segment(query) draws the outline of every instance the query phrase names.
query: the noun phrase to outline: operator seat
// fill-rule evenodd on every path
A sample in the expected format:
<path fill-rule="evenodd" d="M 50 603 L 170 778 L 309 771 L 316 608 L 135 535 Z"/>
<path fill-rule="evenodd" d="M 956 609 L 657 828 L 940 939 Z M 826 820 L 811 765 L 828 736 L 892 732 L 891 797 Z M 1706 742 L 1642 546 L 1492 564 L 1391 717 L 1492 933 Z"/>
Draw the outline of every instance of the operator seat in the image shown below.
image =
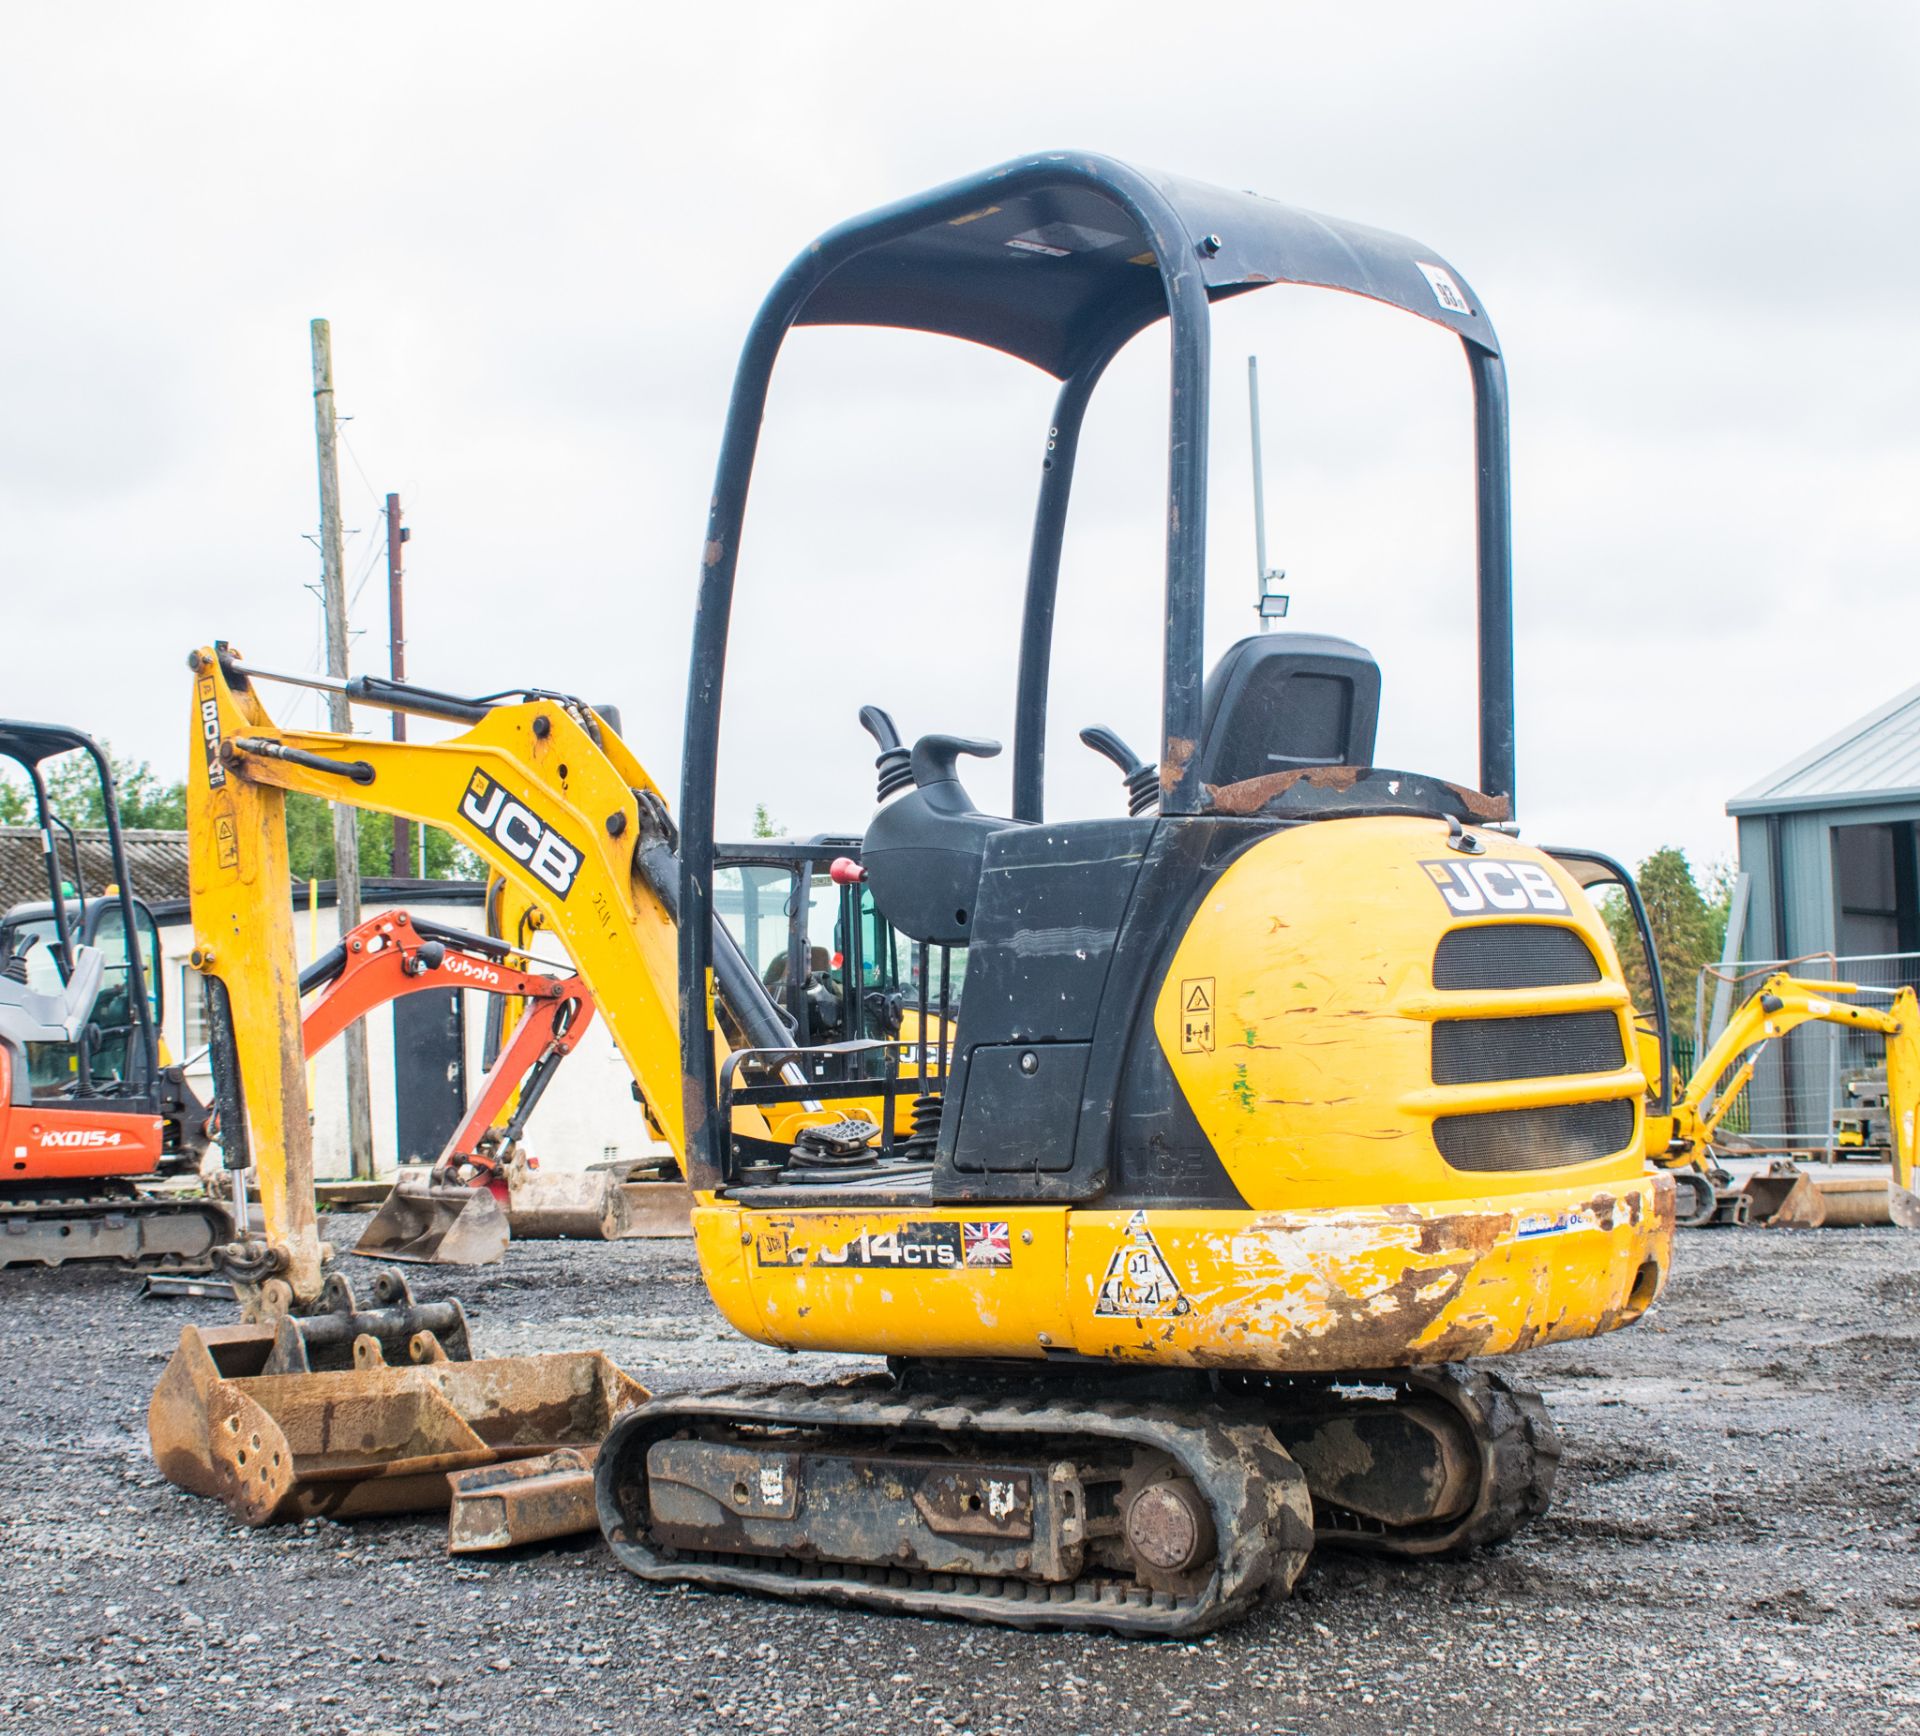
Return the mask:
<path fill-rule="evenodd" d="M 76 1044 L 98 999 L 104 975 L 105 956 L 98 948 L 76 945 L 73 950 L 73 975 L 58 994 L 37 992 L 11 976 L 0 976 L 0 1044 L 8 1051 L 12 1103 L 18 1107 L 34 1101 L 28 1062 L 30 1044 Z"/>
<path fill-rule="evenodd" d="M 1381 679 L 1378 666 L 1368 651 L 1342 638 L 1302 633 L 1265 633 L 1244 638 L 1225 652 L 1205 683 L 1198 769 L 1202 784 L 1224 786 L 1281 772 L 1320 766 L 1370 767 L 1375 746 Z"/>

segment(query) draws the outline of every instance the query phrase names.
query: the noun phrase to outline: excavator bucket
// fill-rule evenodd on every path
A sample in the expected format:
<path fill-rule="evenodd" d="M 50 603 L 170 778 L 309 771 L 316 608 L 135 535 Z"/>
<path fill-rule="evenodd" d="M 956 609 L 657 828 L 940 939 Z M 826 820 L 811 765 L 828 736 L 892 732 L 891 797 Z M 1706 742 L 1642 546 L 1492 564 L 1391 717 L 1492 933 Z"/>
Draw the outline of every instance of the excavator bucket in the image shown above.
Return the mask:
<path fill-rule="evenodd" d="M 1775 1227 L 1818 1227 L 1823 1220 L 1820 1197 L 1811 1179 L 1796 1165 L 1790 1162 L 1778 1162 L 1748 1177 L 1737 1190 L 1738 1196 L 1748 1202 L 1744 1222 Z"/>
<path fill-rule="evenodd" d="M 533 1168 L 518 1160 L 509 1166 L 508 1218 L 514 1239 L 613 1239 L 690 1237 L 693 1194 L 683 1181 L 630 1179 L 636 1162 L 612 1163 L 572 1172 Z"/>
<path fill-rule="evenodd" d="M 489 1187 L 434 1183 L 427 1168 L 403 1169 L 391 1191 L 351 1251 L 359 1255 L 418 1264 L 449 1265 L 483 1265 L 502 1260 L 510 1237 L 509 1217 Z"/>
<path fill-rule="evenodd" d="M 329 1280 L 327 1311 L 303 1320 L 283 1318 L 270 1326 L 187 1327 L 150 1403 L 149 1428 L 153 1457 L 164 1475 L 179 1487 L 220 1500 L 243 1522 L 254 1527 L 321 1515 L 336 1519 L 446 1508 L 452 1496 L 447 1474 L 577 1447 L 593 1451 L 617 1416 L 648 1394 L 600 1351 L 476 1360 L 468 1357 L 464 1316 L 456 1302 L 416 1306 L 396 1273 L 375 1286 L 391 1305 L 361 1311 L 338 1274 Z M 385 1356 L 403 1343 L 412 1361 L 396 1367 Z"/>

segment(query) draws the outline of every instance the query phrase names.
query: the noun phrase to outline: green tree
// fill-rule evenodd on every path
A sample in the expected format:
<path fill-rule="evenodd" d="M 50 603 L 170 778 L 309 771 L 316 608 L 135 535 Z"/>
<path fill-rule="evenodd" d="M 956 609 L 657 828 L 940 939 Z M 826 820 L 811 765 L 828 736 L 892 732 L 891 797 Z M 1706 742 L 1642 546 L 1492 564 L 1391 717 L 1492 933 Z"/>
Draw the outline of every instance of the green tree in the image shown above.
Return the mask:
<path fill-rule="evenodd" d="M 771 818 L 767 803 L 756 803 L 751 834 L 756 839 L 781 837 L 784 830 L 780 823 Z"/>
<path fill-rule="evenodd" d="M 185 825 L 185 782 L 164 783 L 145 760 L 121 759 L 102 743 L 113 774 L 123 828 L 177 830 Z M 106 825 L 105 803 L 92 757 L 73 751 L 43 762 L 42 771 L 53 812 L 75 828 L 102 828 Z M 24 780 L 0 779 L 0 824 L 34 824 L 34 800 Z"/>
<path fill-rule="evenodd" d="M 113 772 L 122 827 L 126 829 L 183 830 L 186 824 L 185 782 L 165 783 L 144 760 L 120 759 L 103 743 Z M 77 829 L 105 827 L 105 804 L 91 757 L 77 751 L 44 762 L 43 771 L 53 812 Z M 330 805 L 319 798 L 294 791 L 287 798 L 287 824 L 292 870 L 299 879 L 333 879 L 335 864 Z M 425 827 L 426 879 L 485 878 L 479 858 L 444 831 Z M 359 817 L 359 852 L 362 876 L 386 877 L 391 872 L 392 817 L 364 812 Z M 24 825 L 36 823 L 31 790 L 22 779 L 0 777 L 0 825 Z"/>
<path fill-rule="evenodd" d="M 297 879 L 331 880 L 336 872 L 331 805 L 316 796 L 292 791 L 287 798 L 287 824 L 291 870 Z M 485 869 L 476 854 L 436 827 L 425 827 L 426 879 L 484 879 Z M 358 852 L 363 877 L 386 877 L 391 873 L 392 817 L 362 811 L 358 821 Z"/>
<path fill-rule="evenodd" d="M 1695 1018 L 1700 969 L 1720 958 L 1730 901 L 1731 877 L 1720 865 L 1709 871 L 1709 897 L 1703 893 L 1682 850 L 1669 846 L 1657 850 L 1640 864 L 1634 877 L 1647 912 L 1674 1027 L 1682 1032 L 1691 1029 Z M 1650 977 L 1627 900 L 1616 893 L 1603 900 L 1602 912 L 1619 953 L 1636 1007 L 1651 1007 Z"/>

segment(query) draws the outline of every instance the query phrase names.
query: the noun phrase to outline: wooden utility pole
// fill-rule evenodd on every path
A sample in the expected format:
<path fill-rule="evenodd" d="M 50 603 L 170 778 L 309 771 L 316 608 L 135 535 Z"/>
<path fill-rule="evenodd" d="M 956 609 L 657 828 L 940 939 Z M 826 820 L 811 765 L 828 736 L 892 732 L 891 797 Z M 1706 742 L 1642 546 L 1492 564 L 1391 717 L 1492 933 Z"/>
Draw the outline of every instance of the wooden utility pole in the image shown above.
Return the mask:
<path fill-rule="evenodd" d="M 321 538 L 328 675 L 344 680 L 348 675 L 348 625 L 336 440 L 336 425 L 329 321 L 317 318 L 311 322 L 312 373 L 321 517 Z M 367 1040 L 364 1023 L 357 1021 L 345 1032 L 347 1098 L 351 1174 L 358 1179 L 373 1179 L 374 1171 Z M 333 808 L 338 927 L 343 936 L 362 920 L 356 810 L 337 803 Z M 329 728 L 342 734 L 351 732 L 351 708 L 345 693 L 337 690 L 329 694 Z"/>
<path fill-rule="evenodd" d="M 405 678 L 405 646 L 403 601 L 403 547 L 411 532 L 403 527 L 400 499 L 396 493 L 386 494 L 386 521 L 390 649 L 390 674 L 397 683 Z M 392 820 L 391 874 L 397 878 L 407 877 L 412 871 L 410 859 L 410 821 L 397 815 Z M 392 736 L 395 741 L 406 740 L 406 716 L 396 709 L 392 714 Z"/>

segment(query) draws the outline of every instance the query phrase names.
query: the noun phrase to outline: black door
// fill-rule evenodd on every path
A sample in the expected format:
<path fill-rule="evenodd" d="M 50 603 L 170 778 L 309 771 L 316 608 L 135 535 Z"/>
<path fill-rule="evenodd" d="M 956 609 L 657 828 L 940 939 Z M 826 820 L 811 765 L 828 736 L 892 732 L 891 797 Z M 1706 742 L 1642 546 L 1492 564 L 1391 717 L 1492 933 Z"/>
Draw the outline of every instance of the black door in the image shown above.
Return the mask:
<path fill-rule="evenodd" d="M 464 994 L 456 988 L 421 991 L 399 998 L 393 1005 L 397 1147 L 400 1163 L 430 1162 L 439 1156 L 466 1111 Z"/>

